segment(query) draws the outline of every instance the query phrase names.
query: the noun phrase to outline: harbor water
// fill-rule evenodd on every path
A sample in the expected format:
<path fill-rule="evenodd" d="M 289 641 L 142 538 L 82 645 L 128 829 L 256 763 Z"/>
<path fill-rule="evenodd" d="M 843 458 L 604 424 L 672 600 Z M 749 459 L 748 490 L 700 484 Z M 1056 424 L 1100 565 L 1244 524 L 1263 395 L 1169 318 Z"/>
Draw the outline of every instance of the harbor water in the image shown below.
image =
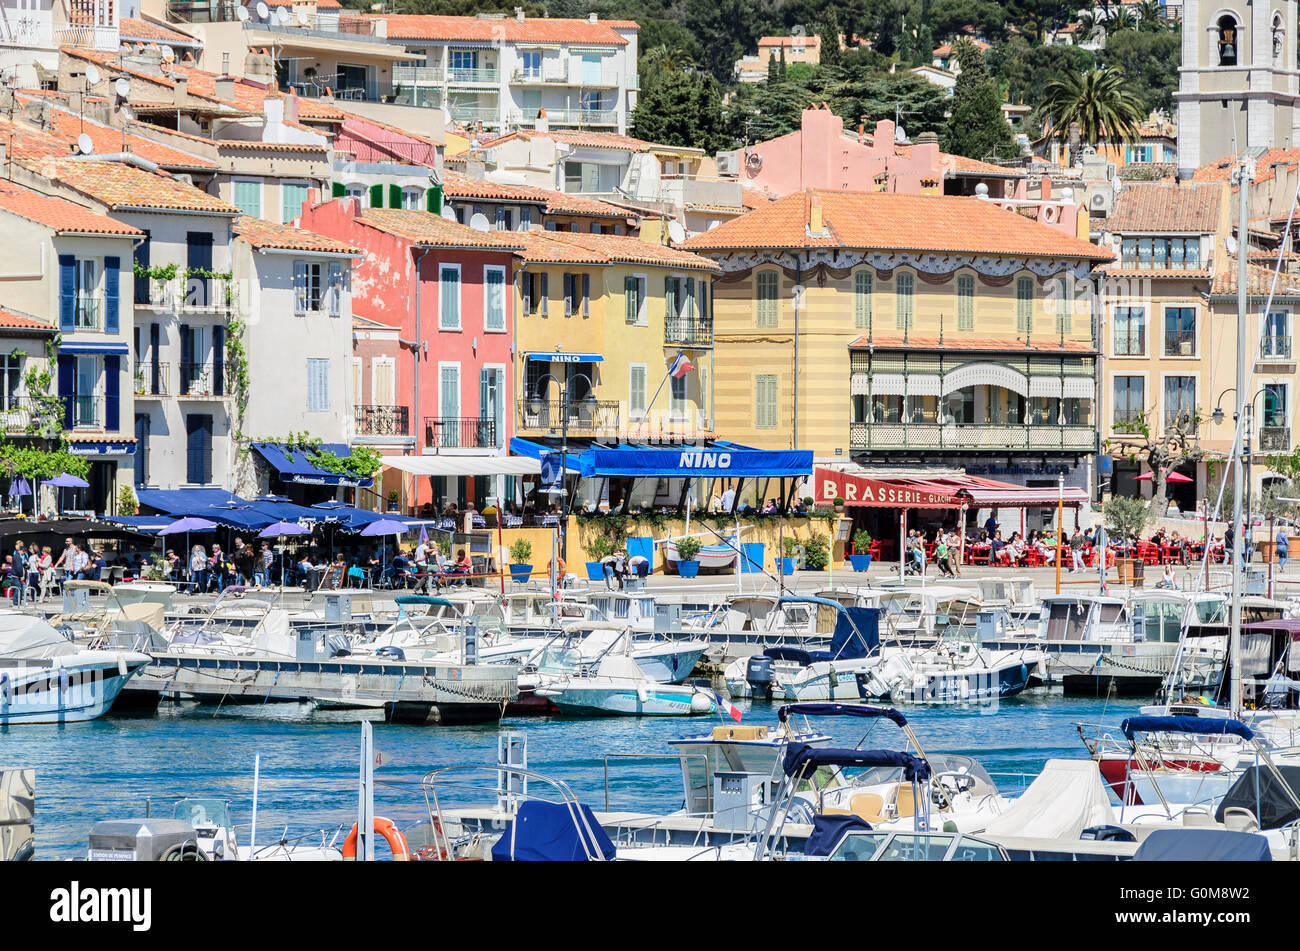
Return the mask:
<path fill-rule="evenodd" d="M 262 754 L 256 842 L 269 845 L 283 834 L 340 840 L 356 818 L 360 730 L 356 713 L 314 711 L 295 703 L 246 708 L 168 707 L 156 718 L 108 718 L 65 726 L 28 726 L 0 732 L 0 765 L 35 768 L 37 780 L 36 845 L 38 859 L 70 859 L 84 856 L 89 828 L 98 820 L 144 816 L 148 798 L 156 815 L 170 815 L 174 801 L 189 796 L 229 799 L 241 843 L 248 842 L 255 754 Z M 416 782 L 429 770 L 446 764 L 495 764 L 499 729 L 526 732 L 529 768 L 568 783 L 578 797 L 599 811 L 606 808 L 605 756 L 618 753 L 671 754 L 667 739 L 706 731 L 719 724 L 718 717 L 580 719 L 549 717 L 508 719 L 493 725 L 457 727 L 412 727 L 375 723 L 375 747 L 392 761 L 376 772 L 376 812 L 404 823 L 428 815 Z M 1103 724 L 1116 734 L 1123 718 L 1137 712 L 1138 702 L 1067 698 L 1038 692 L 991 706 L 904 708 L 927 752 L 957 752 L 976 756 L 1002 787 L 1013 789 L 1030 780 L 1049 758 L 1083 758 L 1086 754 L 1075 726 Z M 682 787 L 677 759 L 610 758 L 608 807 L 616 810 L 669 812 L 682 806 Z M 810 721 L 841 745 L 856 746 L 867 728 L 861 720 L 825 719 Z M 739 702 L 745 725 L 776 725 L 777 704 Z M 902 734 L 888 722 L 876 722 L 865 746 L 903 747 Z"/>

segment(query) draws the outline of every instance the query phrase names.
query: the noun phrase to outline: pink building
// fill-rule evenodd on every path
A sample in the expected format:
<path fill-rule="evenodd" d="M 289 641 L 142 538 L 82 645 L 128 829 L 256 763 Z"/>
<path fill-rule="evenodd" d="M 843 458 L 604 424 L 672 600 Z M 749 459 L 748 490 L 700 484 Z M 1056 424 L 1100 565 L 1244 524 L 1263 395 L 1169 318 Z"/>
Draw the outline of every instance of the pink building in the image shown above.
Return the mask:
<path fill-rule="evenodd" d="M 383 418 L 407 419 L 412 438 L 405 452 L 429 455 L 505 455 L 511 434 L 511 348 L 514 332 L 513 293 L 513 252 L 522 248 L 509 232 L 481 232 L 422 210 L 361 209 L 357 198 L 339 198 L 305 210 L 299 227 L 350 242 L 366 255 L 352 275 L 352 309 L 361 331 L 356 356 L 373 363 L 367 378 L 363 362 L 360 392 L 376 400 L 387 398 L 388 386 L 382 362 L 386 348 L 375 334 L 384 326 L 397 330 L 398 344 L 392 382 L 393 406 L 407 408 Z M 414 480 L 405 493 L 408 505 L 477 499 L 498 493 L 488 479 L 438 477 Z M 361 321 L 374 323 L 367 332 Z"/>

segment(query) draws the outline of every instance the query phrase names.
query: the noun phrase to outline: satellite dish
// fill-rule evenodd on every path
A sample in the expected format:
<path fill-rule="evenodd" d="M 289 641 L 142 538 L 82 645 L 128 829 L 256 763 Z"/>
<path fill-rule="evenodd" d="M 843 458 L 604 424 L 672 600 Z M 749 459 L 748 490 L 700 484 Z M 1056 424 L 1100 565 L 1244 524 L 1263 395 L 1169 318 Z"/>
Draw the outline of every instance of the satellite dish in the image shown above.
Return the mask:
<path fill-rule="evenodd" d="M 128 97 L 130 90 L 130 84 L 128 80 L 124 78 L 118 78 L 114 84 L 114 88 L 117 95 L 123 98 Z"/>
<path fill-rule="evenodd" d="M 296 13 L 296 18 L 299 25 L 305 27 L 308 22 L 308 17 L 306 11 L 303 9 L 299 8 Z"/>
<path fill-rule="evenodd" d="M 269 17 L 269 9 L 264 0 L 259 0 L 255 9 L 260 20 L 267 20 Z"/>
<path fill-rule="evenodd" d="M 677 220 L 671 220 L 668 225 L 669 237 L 675 243 L 680 244 L 686 240 L 686 234 L 682 225 Z"/>
<path fill-rule="evenodd" d="M 281 25 L 287 25 L 290 21 L 292 17 L 290 11 L 287 7 L 277 7 L 276 18 Z"/>
<path fill-rule="evenodd" d="M 469 225 L 474 230 L 482 232 L 488 232 L 490 228 L 488 217 L 481 213 L 475 213 L 471 218 Z"/>
<path fill-rule="evenodd" d="M 163 47 L 162 55 L 163 59 L 169 63 L 175 60 L 175 52 L 173 48 L 169 46 Z"/>
<path fill-rule="evenodd" d="M 86 155 L 92 154 L 94 150 L 94 146 L 93 141 L 88 134 L 82 133 L 77 140 L 77 145 L 81 154 Z"/>
<path fill-rule="evenodd" d="M 89 85 L 93 85 L 98 84 L 101 78 L 98 68 L 92 64 L 86 66 L 85 77 Z"/>
<path fill-rule="evenodd" d="M 123 103 L 119 110 L 120 114 L 125 122 L 130 122 L 136 120 L 132 109 L 127 104 Z"/>
<path fill-rule="evenodd" d="M 249 14 L 247 9 L 241 6 L 237 10 L 237 16 L 240 22 L 246 22 L 249 18 Z"/>
<path fill-rule="evenodd" d="M 448 203 L 444 202 L 441 214 L 442 217 L 450 221 L 458 223 L 454 208 Z"/>

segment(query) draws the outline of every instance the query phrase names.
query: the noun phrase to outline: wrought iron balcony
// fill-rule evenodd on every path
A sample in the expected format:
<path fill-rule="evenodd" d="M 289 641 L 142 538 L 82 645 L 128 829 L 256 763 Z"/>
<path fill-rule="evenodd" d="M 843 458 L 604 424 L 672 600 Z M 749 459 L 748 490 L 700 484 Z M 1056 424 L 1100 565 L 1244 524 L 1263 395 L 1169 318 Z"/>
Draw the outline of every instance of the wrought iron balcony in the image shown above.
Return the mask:
<path fill-rule="evenodd" d="M 406 436 L 410 434 L 409 425 L 409 410 L 407 406 L 384 405 L 356 405 L 355 410 L 355 427 L 357 435 L 370 436 Z"/>
<path fill-rule="evenodd" d="M 425 417 L 425 446 L 437 448 L 497 448 L 496 420 L 487 418 L 465 417 Z"/>
<path fill-rule="evenodd" d="M 48 397 L 43 400 L 27 396 L 23 397 L 10 397 L 0 405 L 0 432 L 11 434 L 36 434 L 52 429 L 54 435 L 63 428 L 64 412 L 62 401 Z"/>
<path fill-rule="evenodd" d="M 542 433 L 560 435 L 567 430 L 569 435 L 597 434 L 617 431 L 619 424 L 619 405 L 617 401 L 577 400 L 568 403 L 566 413 L 563 402 L 524 398 L 518 401 L 518 431 L 536 434 Z"/>
<path fill-rule="evenodd" d="M 1266 335 L 1261 339 L 1260 354 L 1260 359 L 1287 360 L 1292 359 L 1292 342 L 1290 336 L 1272 335 Z"/>
<path fill-rule="evenodd" d="M 136 362 L 134 373 L 134 393 L 137 398 L 142 398 L 150 396 L 164 396 L 169 395 L 169 364 L 161 362 L 146 362 Z"/>
<path fill-rule="evenodd" d="M 180 386 L 177 393 L 179 397 L 223 398 L 227 395 L 224 363 L 220 365 L 211 363 L 193 362 L 184 362 L 180 364 Z"/>
<path fill-rule="evenodd" d="M 711 318 L 679 316 L 667 318 L 665 326 L 665 344 L 711 346 L 713 337 L 713 323 Z"/>
<path fill-rule="evenodd" d="M 1290 450 L 1289 427 L 1283 426 L 1261 426 L 1259 430 L 1258 447 L 1260 451 L 1269 452 L 1286 452 Z"/>
<path fill-rule="evenodd" d="M 904 450 L 1037 450 L 1094 451 L 1096 447 L 1096 430 L 1089 425 L 1011 424 L 868 423 L 850 423 L 850 449 L 855 450 L 899 449 Z"/>

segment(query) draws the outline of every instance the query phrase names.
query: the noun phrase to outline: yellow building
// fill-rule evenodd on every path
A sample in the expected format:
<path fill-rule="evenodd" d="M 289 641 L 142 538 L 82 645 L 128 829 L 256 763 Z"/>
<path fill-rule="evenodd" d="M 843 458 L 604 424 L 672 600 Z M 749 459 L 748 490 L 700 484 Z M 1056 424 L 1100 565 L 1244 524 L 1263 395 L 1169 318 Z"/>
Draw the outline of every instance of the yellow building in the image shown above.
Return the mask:
<path fill-rule="evenodd" d="M 719 268 L 706 258 L 630 236 L 537 230 L 515 235 L 525 245 L 516 274 L 517 353 L 515 389 L 517 397 L 515 433 L 520 438 L 556 447 L 564 438 L 572 449 L 594 441 L 678 441 L 705 438 L 713 433 L 711 280 Z M 676 378 L 669 373 L 680 353 L 685 359 Z"/>
<path fill-rule="evenodd" d="M 1087 462 L 1095 450 L 1094 420 L 1095 354 L 1089 293 L 1091 268 L 1110 256 L 1084 240 L 978 198 L 821 191 L 798 192 L 686 241 L 684 248 L 708 255 L 723 268 L 714 290 L 717 428 L 735 441 L 767 449 L 811 448 L 818 462 L 857 462 L 920 470 L 938 464 L 1025 485 L 1056 484 L 1058 474 L 1070 485 L 1089 487 Z"/>

